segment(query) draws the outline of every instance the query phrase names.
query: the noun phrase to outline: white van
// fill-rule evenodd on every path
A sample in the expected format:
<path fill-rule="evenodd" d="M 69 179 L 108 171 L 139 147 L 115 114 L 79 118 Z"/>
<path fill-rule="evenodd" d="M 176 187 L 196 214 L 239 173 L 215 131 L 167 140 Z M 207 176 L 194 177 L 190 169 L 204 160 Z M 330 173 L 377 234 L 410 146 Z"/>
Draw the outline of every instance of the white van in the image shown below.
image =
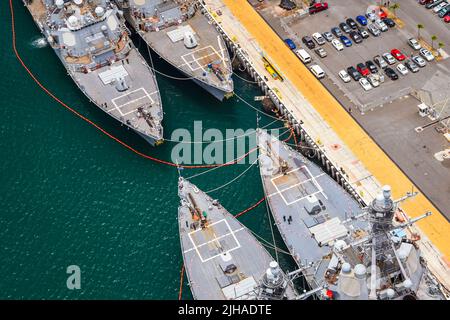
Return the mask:
<path fill-rule="evenodd" d="M 304 64 L 306 64 L 312 61 L 311 56 L 303 49 L 299 49 L 295 51 L 295 53 L 300 59 Z"/>
<path fill-rule="evenodd" d="M 310 68 L 310 69 L 315 76 L 319 79 L 323 78 L 325 77 L 325 73 L 321 67 L 317 65 L 312 65 Z"/>

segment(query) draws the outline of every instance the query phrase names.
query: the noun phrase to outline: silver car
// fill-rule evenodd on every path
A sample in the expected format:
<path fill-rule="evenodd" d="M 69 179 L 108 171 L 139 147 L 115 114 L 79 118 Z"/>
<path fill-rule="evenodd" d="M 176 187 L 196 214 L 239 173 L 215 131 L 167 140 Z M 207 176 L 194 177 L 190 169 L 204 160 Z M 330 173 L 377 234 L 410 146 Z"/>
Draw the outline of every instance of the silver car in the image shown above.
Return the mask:
<path fill-rule="evenodd" d="M 382 56 L 386 61 L 389 65 L 392 65 L 396 63 L 396 59 L 391 55 L 393 54 L 388 53 L 384 53 Z"/>
<path fill-rule="evenodd" d="M 368 24 L 368 29 L 371 34 L 372 32 L 372 35 L 376 37 L 380 35 L 381 32 L 380 31 L 375 25 L 376 24 L 370 24 L 369 26 Z"/>
<path fill-rule="evenodd" d="M 388 29 L 387 25 L 381 20 L 380 19 L 376 21 L 375 22 L 376 27 L 382 31 L 383 32 L 387 31 Z"/>
<path fill-rule="evenodd" d="M 420 67 L 425 67 L 426 65 L 426 64 L 425 60 L 421 57 L 416 55 L 411 57 L 412 61 L 413 61 Z"/>

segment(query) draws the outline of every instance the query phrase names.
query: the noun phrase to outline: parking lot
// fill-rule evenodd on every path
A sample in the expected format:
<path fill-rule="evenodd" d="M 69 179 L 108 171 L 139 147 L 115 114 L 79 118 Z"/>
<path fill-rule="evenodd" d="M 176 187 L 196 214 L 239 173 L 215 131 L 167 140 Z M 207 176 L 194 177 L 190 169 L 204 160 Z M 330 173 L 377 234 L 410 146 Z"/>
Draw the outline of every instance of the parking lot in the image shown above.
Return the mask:
<path fill-rule="evenodd" d="M 338 51 L 328 42 L 321 46 L 327 53 L 326 58 L 320 58 L 314 51 L 307 48 L 302 42 L 302 37 L 317 32 L 322 33 L 336 27 L 350 17 L 354 19 L 359 15 L 364 15 L 369 5 L 375 3 L 370 1 L 352 0 L 343 1 L 333 0 L 327 1 L 330 7 L 328 10 L 312 15 L 299 16 L 277 15 L 279 11 L 274 9 L 278 1 L 272 1 L 266 0 L 266 7 L 261 3 L 259 11 L 281 37 L 292 39 L 298 47 L 304 48 L 313 58 L 312 64 L 319 64 L 327 74 L 327 79 L 322 80 L 326 86 L 329 81 L 342 92 L 336 94 L 343 94 L 362 110 L 366 111 L 404 97 L 414 90 L 422 88 L 425 79 L 431 79 L 439 70 L 437 64 L 448 64 L 448 60 L 439 62 L 434 61 L 430 62 L 417 73 L 409 71 L 407 75 L 402 75 L 396 70 L 397 63 L 391 66 L 399 76 L 398 80 L 393 81 L 381 71 L 380 73 L 384 75 L 385 81 L 378 86 L 366 92 L 359 83 L 355 81 L 345 83 L 339 78 L 338 73 L 342 69 L 346 70 L 350 65 L 355 67 L 359 63 L 364 63 L 368 60 L 373 60 L 374 56 L 389 52 L 394 48 L 399 49 L 408 59 L 412 54 L 417 55 L 419 54 L 407 44 L 407 39 L 411 37 L 417 37 L 416 33 L 411 32 L 411 28 L 395 26 L 377 37 L 371 35 L 360 44 L 353 43 L 351 47 L 345 47 L 342 51 Z M 449 67 L 444 67 L 441 71 L 450 76 Z M 411 1 L 403 6 L 421 6 Z M 429 11 L 423 13 L 431 15 Z M 320 47 L 316 43 L 316 48 Z"/>

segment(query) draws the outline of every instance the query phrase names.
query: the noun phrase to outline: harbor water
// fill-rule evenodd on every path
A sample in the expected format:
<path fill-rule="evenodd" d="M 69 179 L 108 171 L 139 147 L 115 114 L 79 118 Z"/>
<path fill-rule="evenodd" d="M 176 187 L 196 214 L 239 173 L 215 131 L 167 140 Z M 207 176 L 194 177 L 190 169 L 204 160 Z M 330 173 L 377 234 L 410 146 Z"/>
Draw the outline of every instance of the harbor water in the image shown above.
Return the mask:
<path fill-rule="evenodd" d="M 2 73 L 0 120 L 1 179 L 0 190 L 1 207 L 0 226 L 0 299 L 178 299 L 182 261 L 177 224 L 177 183 L 178 173 L 176 169 L 140 157 L 111 139 L 61 106 L 41 90 L 20 65 L 12 50 L 11 17 L 7 1 L 2 1 L 0 15 L 4 22 L 3 43 L 1 47 Z M 172 141 L 152 149 L 139 135 L 127 130 L 92 104 L 75 85 L 53 51 L 46 43 L 21 1 L 14 0 L 17 47 L 23 59 L 40 81 L 64 102 L 111 133 L 140 151 L 160 159 L 171 160 Z M 202 121 L 203 129 L 216 128 L 221 130 L 237 128 L 246 130 L 256 126 L 256 112 L 235 96 L 221 103 L 190 81 L 177 80 L 157 75 L 164 111 L 165 138 L 170 138 L 172 132 L 180 127 L 193 131 L 194 121 Z M 264 195 L 256 164 L 244 175 L 232 183 L 212 193 L 230 212 L 235 214 L 257 202 Z M 225 184 L 247 169 L 249 165 L 235 165 L 218 169 L 191 180 L 200 188 L 209 190 Z M 273 241 L 265 203 L 239 218 L 245 225 L 268 241 Z M 235 91 L 242 98 L 260 108 L 260 103 L 252 100 L 261 93 L 258 86 L 235 77 Z M 66 285 L 67 275 L 66 270 L 69 265 L 78 265 L 81 270 L 81 290 L 69 290 Z M 160 71 L 178 78 L 183 76 L 153 54 L 154 67 Z M 294 265 L 289 256 L 280 254 L 280 264 L 286 269 L 293 269 Z M 182 176 L 190 176 L 205 169 L 181 170 Z M 185 277 L 183 299 L 192 299 Z M 150 63 L 146 49 L 136 38 L 135 43 Z M 274 120 L 261 114 L 260 125 L 266 125 Z M 274 227 L 276 245 L 284 246 Z M 272 127 L 282 127 L 282 123 L 278 121 Z"/>

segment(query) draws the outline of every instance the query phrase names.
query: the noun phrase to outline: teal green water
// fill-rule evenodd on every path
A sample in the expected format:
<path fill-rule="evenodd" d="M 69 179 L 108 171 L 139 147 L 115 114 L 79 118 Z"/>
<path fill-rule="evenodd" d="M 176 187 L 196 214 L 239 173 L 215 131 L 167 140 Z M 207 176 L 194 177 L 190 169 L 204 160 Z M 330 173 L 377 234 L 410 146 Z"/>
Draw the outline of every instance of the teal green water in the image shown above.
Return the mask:
<path fill-rule="evenodd" d="M 40 90 L 20 66 L 13 53 L 11 45 L 11 29 L 8 1 L 1 1 L 0 17 L 3 24 L 3 44 L 0 48 L 2 62 L 0 124 L 1 176 L 0 193 L 1 204 L 0 227 L 0 298 L 7 299 L 177 299 L 182 261 L 179 244 L 177 221 L 177 170 L 139 157 L 110 139 L 66 110 Z M 89 102 L 73 83 L 51 48 L 38 46 L 35 42 L 42 37 L 20 0 L 15 2 L 16 29 L 18 50 L 27 64 L 41 81 L 65 102 L 110 132 L 143 152 L 162 159 L 169 159 L 173 144 L 168 143 L 153 149 L 138 136 L 126 130 Z M 217 101 L 191 82 L 173 80 L 157 76 L 165 112 L 164 124 L 166 138 L 176 128 L 192 129 L 194 120 L 203 120 L 203 128 L 255 128 L 256 112 L 234 97 L 222 103 Z M 258 169 L 255 165 L 242 178 L 213 194 L 233 214 L 250 206 L 263 196 Z M 201 188 L 207 190 L 225 183 L 248 167 L 239 165 L 219 169 L 192 180 Z M 269 240 L 271 236 L 265 204 L 241 217 L 242 222 L 258 234 Z M 69 291 L 66 286 L 66 267 L 73 264 L 80 266 L 82 275 L 80 290 Z M 235 77 L 236 92 L 250 102 L 260 89 Z M 161 71 L 180 76 L 154 55 L 155 67 Z M 282 266 L 293 269 L 292 260 L 280 255 Z M 192 299 L 186 283 L 182 298 Z M 182 174 L 187 176 L 202 171 L 198 170 L 184 170 Z M 273 120 L 263 116 L 261 126 Z M 280 237 L 276 235 L 278 244 L 281 245 Z"/>

